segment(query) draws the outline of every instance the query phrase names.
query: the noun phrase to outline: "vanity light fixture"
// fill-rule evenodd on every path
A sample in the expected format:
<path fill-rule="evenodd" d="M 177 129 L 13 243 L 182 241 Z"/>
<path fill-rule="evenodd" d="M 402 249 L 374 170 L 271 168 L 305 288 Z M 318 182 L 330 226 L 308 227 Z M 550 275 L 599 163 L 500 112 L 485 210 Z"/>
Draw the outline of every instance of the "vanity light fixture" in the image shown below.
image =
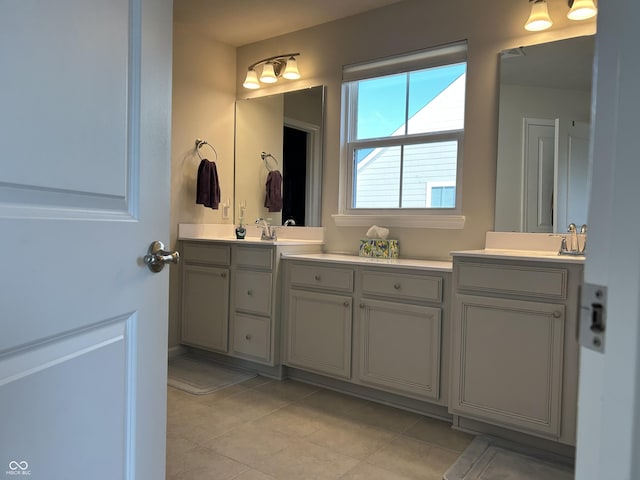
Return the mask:
<path fill-rule="evenodd" d="M 260 88 L 260 83 L 276 83 L 279 77 L 291 80 L 295 80 L 300 78 L 300 74 L 297 66 L 297 62 L 295 57 L 300 55 L 300 53 L 291 53 L 275 56 L 263 59 L 250 65 L 243 85 L 247 89 L 256 89 Z M 262 66 L 260 76 L 256 73 L 256 68 Z"/>
<path fill-rule="evenodd" d="M 530 15 L 524 26 L 527 31 L 541 31 L 550 28 L 553 24 L 548 12 L 547 0 L 528 0 L 532 3 Z M 593 0 L 567 0 L 569 9 L 567 17 L 572 20 L 585 20 L 594 17 L 597 13 L 597 8 Z"/>

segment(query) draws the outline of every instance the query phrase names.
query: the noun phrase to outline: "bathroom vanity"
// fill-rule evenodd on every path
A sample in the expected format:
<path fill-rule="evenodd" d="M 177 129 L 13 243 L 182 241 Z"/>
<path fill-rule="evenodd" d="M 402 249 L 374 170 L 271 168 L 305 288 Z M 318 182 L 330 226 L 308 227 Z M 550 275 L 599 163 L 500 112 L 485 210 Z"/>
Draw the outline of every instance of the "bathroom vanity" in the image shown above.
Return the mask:
<path fill-rule="evenodd" d="M 314 255 L 286 255 L 284 259 L 284 365 L 337 378 L 351 383 L 446 406 L 446 382 L 449 335 L 448 321 L 451 262 L 372 259 L 346 255 L 318 254 Z"/>
<path fill-rule="evenodd" d="M 279 365 L 279 323 L 280 299 L 278 286 L 281 256 L 285 253 L 319 252 L 321 248 L 321 239 L 297 239 L 262 241 L 255 237 L 239 240 L 231 236 L 231 229 L 207 231 L 204 227 L 192 226 L 181 226 L 180 236 L 182 253 L 181 338 L 182 344 L 270 366 Z"/>
<path fill-rule="evenodd" d="M 582 282 L 584 257 L 557 255 L 560 237 L 489 233 L 485 250 L 452 252 L 453 261 L 368 258 L 322 252 L 322 237 L 264 241 L 256 237 L 241 240 L 182 228 L 182 344 L 215 353 L 218 359 L 279 378 L 290 377 L 427 414 L 451 419 L 455 428 L 503 436 L 521 441 L 544 442 L 570 448 L 575 442 L 579 347 L 576 339 L 579 287 Z M 501 238 L 516 242 L 523 250 L 504 247 Z M 290 229 L 300 234 L 304 229 Z"/>
<path fill-rule="evenodd" d="M 575 257 L 512 250 L 481 250 L 453 253 L 453 282 L 451 390 L 449 408 L 459 426 L 473 429 L 471 419 L 568 444 L 575 445 L 579 348 L 576 337 L 580 286 L 583 278 L 583 259 Z"/>

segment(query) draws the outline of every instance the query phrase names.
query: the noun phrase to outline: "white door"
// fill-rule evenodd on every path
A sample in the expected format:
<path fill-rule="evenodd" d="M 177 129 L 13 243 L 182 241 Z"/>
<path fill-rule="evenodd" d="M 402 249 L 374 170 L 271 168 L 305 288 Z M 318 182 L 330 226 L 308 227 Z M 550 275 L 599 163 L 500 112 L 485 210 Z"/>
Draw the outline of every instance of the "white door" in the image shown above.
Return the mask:
<path fill-rule="evenodd" d="M 589 206 L 589 228 L 584 281 L 608 286 L 608 308 L 604 355 L 582 348 L 579 391 L 576 478 L 580 480 L 635 480 L 640 478 L 640 354 L 640 223 L 638 219 L 640 164 L 638 160 L 638 112 L 640 108 L 640 57 L 637 52 L 638 36 L 637 20 L 640 16 L 640 3 L 635 0 L 612 0 L 599 3 L 594 96 L 595 114 L 592 135 L 592 181 Z"/>
<path fill-rule="evenodd" d="M 559 136 L 560 138 L 559 145 L 557 173 L 557 232 L 566 232 L 569 224 L 574 222 L 580 229 L 581 225 L 587 223 L 589 172 L 588 158 L 589 154 L 589 122 L 571 121 L 560 124 Z"/>
<path fill-rule="evenodd" d="M 523 212 L 524 232 L 553 232 L 553 205 L 555 149 L 556 129 L 556 122 L 551 119 L 542 119 L 524 118 L 523 160 L 524 164 L 523 169 L 524 177 Z"/>
<path fill-rule="evenodd" d="M 52 2 L 29 0 L 0 0 L 0 262 L 0 475 L 47 479 L 164 479 L 168 270 L 153 275 L 141 261 L 151 241 L 168 238 L 172 4 L 170 0 L 63 0 Z"/>

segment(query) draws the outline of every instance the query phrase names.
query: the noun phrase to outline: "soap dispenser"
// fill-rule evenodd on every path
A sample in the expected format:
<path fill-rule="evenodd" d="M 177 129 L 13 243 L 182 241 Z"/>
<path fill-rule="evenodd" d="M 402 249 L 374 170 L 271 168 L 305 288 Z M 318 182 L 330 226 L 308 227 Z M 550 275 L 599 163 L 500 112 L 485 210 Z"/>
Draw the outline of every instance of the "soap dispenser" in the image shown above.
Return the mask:
<path fill-rule="evenodd" d="M 243 225 L 243 221 L 242 216 L 239 220 L 239 225 L 235 230 L 236 238 L 239 239 L 244 239 L 246 234 L 246 229 Z"/>

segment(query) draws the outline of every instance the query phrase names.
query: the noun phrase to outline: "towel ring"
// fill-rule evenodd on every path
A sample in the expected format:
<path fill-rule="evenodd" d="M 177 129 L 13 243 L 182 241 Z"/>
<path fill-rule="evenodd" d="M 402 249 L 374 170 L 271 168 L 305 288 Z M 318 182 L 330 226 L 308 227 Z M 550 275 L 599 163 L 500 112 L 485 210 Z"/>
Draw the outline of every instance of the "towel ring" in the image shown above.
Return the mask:
<path fill-rule="evenodd" d="M 263 161 L 267 170 L 271 172 L 275 170 L 279 170 L 279 164 L 276 158 L 272 155 L 270 153 L 262 152 L 261 154 L 261 158 Z M 275 162 L 276 168 L 274 169 L 270 168 L 268 160 L 270 157 Z"/>
<path fill-rule="evenodd" d="M 195 140 L 196 150 L 198 157 L 202 160 L 204 160 L 200 152 L 200 148 L 205 145 L 209 146 L 213 151 L 215 156 L 214 162 L 215 161 L 217 161 L 218 157 L 217 151 L 215 149 L 212 145 L 205 140 L 197 139 Z"/>

